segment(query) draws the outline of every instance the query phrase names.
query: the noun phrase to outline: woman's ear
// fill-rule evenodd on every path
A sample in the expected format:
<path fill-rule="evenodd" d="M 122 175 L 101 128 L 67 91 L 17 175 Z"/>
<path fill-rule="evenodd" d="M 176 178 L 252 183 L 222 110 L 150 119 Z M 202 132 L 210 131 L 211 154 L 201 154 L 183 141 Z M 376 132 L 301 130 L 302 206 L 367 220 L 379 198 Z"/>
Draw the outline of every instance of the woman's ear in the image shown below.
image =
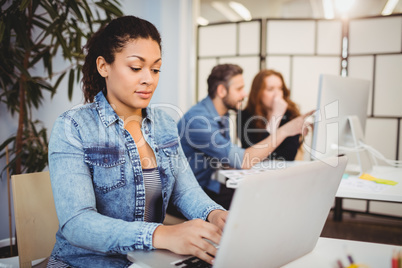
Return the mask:
<path fill-rule="evenodd" d="M 226 96 L 228 92 L 227 88 L 222 84 L 219 84 L 217 88 L 217 96 L 221 98 L 222 100 L 225 96 L 226 98 Z"/>
<path fill-rule="evenodd" d="M 99 56 L 96 60 L 97 69 L 100 75 L 105 78 L 108 76 L 107 62 L 106 61 L 102 56 Z"/>

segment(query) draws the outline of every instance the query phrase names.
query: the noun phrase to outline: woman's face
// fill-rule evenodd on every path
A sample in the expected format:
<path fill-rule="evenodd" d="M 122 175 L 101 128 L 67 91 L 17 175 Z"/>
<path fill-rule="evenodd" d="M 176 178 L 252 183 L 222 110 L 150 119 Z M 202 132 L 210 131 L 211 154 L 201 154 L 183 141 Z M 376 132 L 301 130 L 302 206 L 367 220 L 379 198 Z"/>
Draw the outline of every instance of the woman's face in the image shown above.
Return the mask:
<path fill-rule="evenodd" d="M 107 99 L 113 108 L 119 116 L 129 116 L 135 114 L 140 115 L 143 108 L 147 107 L 157 86 L 159 79 L 159 74 L 162 62 L 160 48 L 157 42 L 151 39 L 133 39 L 128 42 L 121 51 L 115 54 L 115 61 L 111 64 L 105 64 L 107 72 L 105 77 L 107 89 Z"/>
<path fill-rule="evenodd" d="M 265 88 L 263 89 L 262 98 L 262 104 L 268 109 L 272 109 L 273 105 L 273 102 L 275 97 L 279 97 L 283 99 L 283 84 L 279 76 L 274 75 L 270 75 L 264 78 L 265 85 Z"/>

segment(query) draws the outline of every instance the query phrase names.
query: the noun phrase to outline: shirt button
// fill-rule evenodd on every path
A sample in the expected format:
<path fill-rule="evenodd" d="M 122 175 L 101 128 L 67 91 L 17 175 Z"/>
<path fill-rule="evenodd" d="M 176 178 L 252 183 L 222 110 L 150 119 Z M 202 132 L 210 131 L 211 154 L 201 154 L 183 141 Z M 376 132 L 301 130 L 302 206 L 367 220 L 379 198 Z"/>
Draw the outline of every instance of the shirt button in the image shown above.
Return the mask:
<path fill-rule="evenodd" d="M 156 152 L 160 151 L 159 150 L 156 146 L 155 151 Z"/>

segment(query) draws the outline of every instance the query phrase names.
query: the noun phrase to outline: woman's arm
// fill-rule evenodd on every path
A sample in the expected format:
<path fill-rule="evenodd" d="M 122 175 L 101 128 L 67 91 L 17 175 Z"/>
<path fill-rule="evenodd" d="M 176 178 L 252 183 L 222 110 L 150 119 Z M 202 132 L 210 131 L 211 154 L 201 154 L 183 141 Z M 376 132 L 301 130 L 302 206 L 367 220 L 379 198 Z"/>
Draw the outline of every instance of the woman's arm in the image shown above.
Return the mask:
<path fill-rule="evenodd" d="M 246 169 L 250 168 L 255 164 L 263 160 L 270 154 L 288 137 L 303 133 L 306 129 L 306 123 L 305 119 L 309 116 L 313 114 L 316 110 L 313 110 L 292 120 L 278 128 L 277 130 L 268 137 L 256 144 L 246 149 L 243 160 L 242 168 Z"/>

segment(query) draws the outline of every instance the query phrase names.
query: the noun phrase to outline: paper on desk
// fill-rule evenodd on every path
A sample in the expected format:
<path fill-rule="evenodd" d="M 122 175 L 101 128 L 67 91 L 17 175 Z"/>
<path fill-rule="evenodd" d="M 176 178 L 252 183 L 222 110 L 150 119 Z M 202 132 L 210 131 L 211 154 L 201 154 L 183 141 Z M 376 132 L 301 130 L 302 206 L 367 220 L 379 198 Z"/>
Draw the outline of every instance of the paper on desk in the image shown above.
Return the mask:
<path fill-rule="evenodd" d="M 259 173 L 267 171 L 268 170 L 260 169 L 231 169 L 229 170 L 221 170 L 220 173 L 229 179 L 237 179 L 235 180 L 241 179 L 245 176 L 247 175 Z"/>
<path fill-rule="evenodd" d="M 354 176 L 350 176 L 346 178 L 341 179 L 340 188 L 346 189 L 359 190 L 369 192 L 377 192 L 375 193 L 381 192 L 393 186 L 384 184 L 379 184 L 373 181 L 364 180 Z"/>
<path fill-rule="evenodd" d="M 237 188 L 239 181 L 244 178 L 244 176 L 258 173 L 265 172 L 268 170 L 262 169 L 233 169 L 231 170 L 222 170 L 220 171 L 220 175 L 222 175 L 226 177 L 227 178 L 226 185 L 229 188 Z"/>
<path fill-rule="evenodd" d="M 394 185 L 398 184 L 398 182 L 390 180 L 388 180 L 377 178 L 368 174 L 364 173 L 358 178 L 362 179 L 372 181 L 377 183 L 390 185 Z"/>

